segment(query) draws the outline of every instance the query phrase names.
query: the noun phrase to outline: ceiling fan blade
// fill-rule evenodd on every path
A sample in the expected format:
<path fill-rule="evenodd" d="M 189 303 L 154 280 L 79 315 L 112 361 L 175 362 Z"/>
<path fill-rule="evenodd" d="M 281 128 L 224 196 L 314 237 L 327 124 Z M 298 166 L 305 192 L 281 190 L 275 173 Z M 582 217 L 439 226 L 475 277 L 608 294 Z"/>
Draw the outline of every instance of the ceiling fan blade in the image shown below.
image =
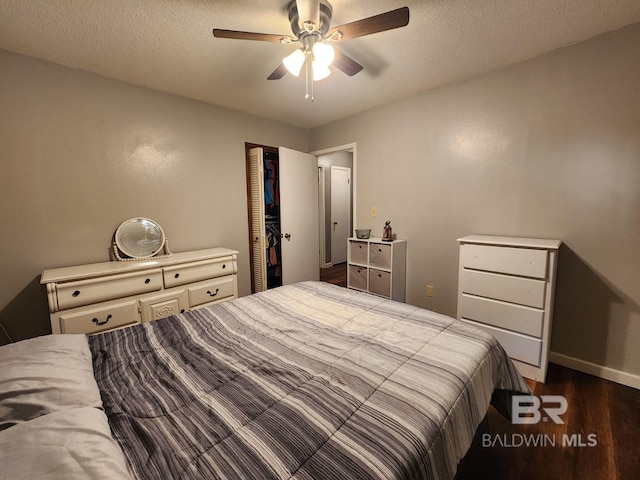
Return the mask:
<path fill-rule="evenodd" d="M 287 72 L 287 70 L 283 63 L 281 63 L 269 76 L 267 79 L 270 80 L 278 80 L 282 78 Z"/>
<path fill-rule="evenodd" d="M 348 56 L 341 52 L 337 49 L 333 49 L 335 50 L 335 56 L 333 64 L 334 66 L 348 75 L 351 76 L 355 75 L 363 69 L 363 66 L 359 64 L 352 59 Z"/>
<path fill-rule="evenodd" d="M 291 39 L 295 41 L 297 40 L 287 35 L 281 35 L 258 33 L 219 29 L 213 29 L 213 33 L 214 37 L 219 38 L 249 40 L 273 42 L 282 43 L 283 39 Z"/>
<path fill-rule="evenodd" d="M 326 35 L 325 38 L 335 40 L 346 40 L 406 26 L 409 22 L 409 7 L 403 7 L 398 9 L 332 28 Z M 337 35 L 338 31 L 342 35 Z"/>

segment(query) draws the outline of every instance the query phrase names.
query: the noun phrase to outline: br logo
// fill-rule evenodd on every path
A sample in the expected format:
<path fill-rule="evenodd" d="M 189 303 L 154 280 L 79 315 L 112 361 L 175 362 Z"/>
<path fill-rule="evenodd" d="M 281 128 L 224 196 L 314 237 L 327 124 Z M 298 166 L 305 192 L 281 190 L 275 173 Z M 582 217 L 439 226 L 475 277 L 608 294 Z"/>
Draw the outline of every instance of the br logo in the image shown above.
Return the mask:
<path fill-rule="evenodd" d="M 531 395 L 514 395 L 512 398 L 512 411 L 511 420 L 513 424 L 538 424 L 541 420 L 545 422 L 549 419 L 557 424 L 564 424 L 564 422 L 560 417 L 568 410 L 568 403 L 565 397 L 560 395 L 543 395 L 539 396 Z"/>

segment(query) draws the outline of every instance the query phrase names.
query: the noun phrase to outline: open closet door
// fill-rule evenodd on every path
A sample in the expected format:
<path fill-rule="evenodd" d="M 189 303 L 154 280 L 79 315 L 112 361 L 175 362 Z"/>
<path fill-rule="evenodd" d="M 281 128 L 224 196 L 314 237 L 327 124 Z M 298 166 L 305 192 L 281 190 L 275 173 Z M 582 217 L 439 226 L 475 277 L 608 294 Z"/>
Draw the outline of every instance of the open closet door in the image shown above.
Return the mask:
<path fill-rule="evenodd" d="M 266 263 L 265 220 L 264 203 L 264 183 L 263 148 L 252 148 L 249 152 L 249 182 L 248 187 L 250 199 L 250 217 L 251 251 L 252 289 L 253 293 L 267 290 Z"/>
<path fill-rule="evenodd" d="M 283 285 L 309 280 L 319 280 L 318 190 L 318 167 L 317 158 L 313 155 L 279 147 L 280 179 L 279 183 L 281 203 L 280 209 L 282 240 L 281 239 Z"/>

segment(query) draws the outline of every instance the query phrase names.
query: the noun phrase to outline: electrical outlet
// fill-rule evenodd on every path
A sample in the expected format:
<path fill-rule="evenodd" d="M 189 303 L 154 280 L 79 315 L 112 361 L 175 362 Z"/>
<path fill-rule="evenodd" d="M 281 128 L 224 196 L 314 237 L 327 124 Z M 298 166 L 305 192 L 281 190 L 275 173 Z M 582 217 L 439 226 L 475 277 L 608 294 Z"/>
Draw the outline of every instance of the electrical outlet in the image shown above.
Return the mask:
<path fill-rule="evenodd" d="M 371 207 L 371 216 L 373 217 L 377 217 L 377 208 L 375 207 Z"/>
<path fill-rule="evenodd" d="M 434 286 L 430 285 L 427 285 L 426 288 L 426 296 L 429 297 L 434 297 Z"/>

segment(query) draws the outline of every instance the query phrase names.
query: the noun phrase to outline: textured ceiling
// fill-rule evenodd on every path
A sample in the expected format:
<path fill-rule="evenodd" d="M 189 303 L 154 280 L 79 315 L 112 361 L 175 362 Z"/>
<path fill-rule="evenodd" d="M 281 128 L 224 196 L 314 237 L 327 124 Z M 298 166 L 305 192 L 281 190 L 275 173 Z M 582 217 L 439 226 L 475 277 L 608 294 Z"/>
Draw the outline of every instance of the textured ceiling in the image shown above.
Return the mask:
<path fill-rule="evenodd" d="M 212 27 L 277 34 L 291 34 L 286 9 L 289 0 L 0 0 L 0 48 L 132 83 L 281 121 L 293 125 L 311 128 L 419 92 L 526 59 L 640 21 L 640 0 L 334 0 L 332 25 L 336 26 L 404 6 L 410 7 L 410 21 L 408 27 L 341 42 L 340 49 L 364 66 L 364 70 L 352 78 L 337 70 L 328 78 L 315 84 L 315 101 L 304 100 L 305 80 L 288 74 L 280 81 L 266 81 L 267 77 L 295 47 L 274 43 L 219 39 L 212 37 Z"/>

